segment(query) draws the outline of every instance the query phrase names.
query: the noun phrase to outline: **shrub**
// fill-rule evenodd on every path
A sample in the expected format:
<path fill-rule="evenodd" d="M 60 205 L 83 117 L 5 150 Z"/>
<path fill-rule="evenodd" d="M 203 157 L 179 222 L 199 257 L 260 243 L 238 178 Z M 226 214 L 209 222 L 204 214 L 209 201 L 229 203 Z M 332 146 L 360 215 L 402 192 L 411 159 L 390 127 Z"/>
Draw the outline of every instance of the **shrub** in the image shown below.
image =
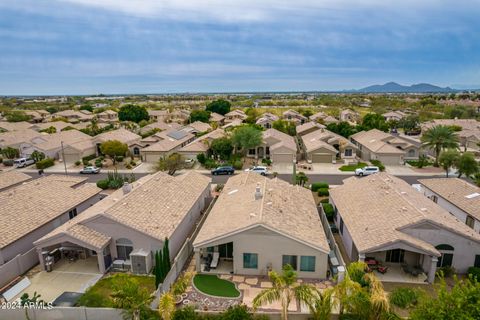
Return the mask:
<path fill-rule="evenodd" d="M 86 160 L 87 162 L 96 158 L 96 156 L 97 155 L 93 154 L 82 158 L 82 161 Z"/>
<path fill-rule="evenodd" d="M 317 192 L 318 190 L 322 188 L 323 189 L 328 189 L 329 187 L 328 183 L 324 182 L 316 182 L 311 184 L 311 189 L 313 192 Z"/>
<path fill-rule="evenodd" d="M 332 205 L 328 203 L 322 203 L 322 206 L 326 216 L 329 221 L 333 220 L 334 212 L 334 210 L 333 205 Z"/>
<path fill-rule="evenodd" d="M 205 155 L 206 154 L 201 153 L 197 155 L 197 159 L 200 164 L 204 165 L 206 163 L 207 159 Z"/>
<path fill-rule="evenodd" d="M 137 165 L 135 161 L 132 160 L 130 163 L 131 166 L 136 166 Z"/>
<path fill-rule="evenodd" d="M 89 162 L 90 161 L 84 158 L 82 158 L 82 162 L 84 166 L 88 166 Z"/>
<path fill-rule="evenodd" d="M 103 165 L 102 161 L 97 160 L 96 162 L 95 160 L 95 166 L 101 168 Z"/>
<path fill-rule="evenodd" d="M 14 160 L 12 159 L 5 159 L 4 161 L 3 159 L 3 164 L 6 166 L 13 166 L 14 162 Z"/>
<path fill-rule="evenodd" d="M 325 204 L 325 203 L 329 203 L 329 199 L 327 198 L 323 199 L 322 200 L 321 198 L 320 203 Z"/>
<path fill-rule="evenodd" d="M 448 278 L 454 275 L 455 271 L 456 270 L 452 267 L 450 266 L 447 266 L 439 268 L 439 272 L 441 272 L 442 273 L 444 277 Z"/>
<path fill-rule="evenodd" d="M 109 180 L 107 179 L 103 179 L 105 180 L 101 180 L 97 181 L 96 186 L 104 190 L 107 189 L 108 189 L 109 185 Z"/>
<path fill-rule="evenodd" d="M 207 159 L 203 165 L 206 169 L 212 169 L 218 167 L 218 163 L 215 161 L 211 159 Z"/>
<path fill-rule="evenodd" d="M 235 170 L 241 170 L 243 167 L 243 162 L 239 160 L 235 160 L 237 161 L 234 161 L 232 165 Z"/>
<path fill-rule="evenodd" d="M 390 294 L 389 298 L 391 303 L 396 306 L 404 309 L 412 306 L 417 304 L 420 294 L 418 290 L 410 288 L 404 287 L 398 287 L 393 290 Z"/>
<path fill-rule="evenodd" d="M 75 163 L 76 166 L 79 166 L 82 162 L 79 160 L 78 159 Z"/>
<path fill-rule="evenodd" d="M 44 169 L 50 167 L 54 165 L 54 159 L 50 158 L 47 158 L 40 161 L 36 162 L 36 168 L 39 169 Z"/>
<path fill-rule="evenodd" d="M 127 168 L 125 169 L 132 169 L 132 168 L 131 164 L 127 164 L 125 167 Z"/>
<path fill-rule="evenodd" d="M 263 160 L 262 158 L 262 164 L 267 164 L 265 165 L 270 166 L 272 162 L 270 159 L 268 159 L 264 158 Z"/>
<path fill-rule="evenodd" d="M 385 171 L 385 167 L 381 161 L 377 160 L 371 160 L 370 162 L 375 166 L 377 166 L 382 172 Z"/>
<path fill-rule="evenodd" d="M 108 188 L 109 187 L 111 189 L 118 189 L 122 187 L 124 182 L 123 180 L 117 179 L 112 179 L 114 180 L 109 180 Z"/>
<path fill-rule="evenodd" d="M 3 158 L 0 157 L 0 165 L 3 161 Z"/>
<path fill-rule="evenodd" d="M 116 161 L 121 162 L 123 162 L 124 158 L 124 156 L 117 156 L 116 159 Z"/>
<path fill-rule="evenodd" d="M 468 270 L 468 275 L 472 277 L 477 279 L 477 281 L 480 281 L 480 267 L 470 267 Z"/>
<path fill-rule="evenodd" d="M 318 196 L 329 196 L 329 190 L 326 188 L 320 188 L 318 191 Z"/>
<path fill-rule="evenodd" d="M 104 155 L 100 156 L 99 155 L 98 160 L 102 161 L 106 158 L 103 156 Z"/>

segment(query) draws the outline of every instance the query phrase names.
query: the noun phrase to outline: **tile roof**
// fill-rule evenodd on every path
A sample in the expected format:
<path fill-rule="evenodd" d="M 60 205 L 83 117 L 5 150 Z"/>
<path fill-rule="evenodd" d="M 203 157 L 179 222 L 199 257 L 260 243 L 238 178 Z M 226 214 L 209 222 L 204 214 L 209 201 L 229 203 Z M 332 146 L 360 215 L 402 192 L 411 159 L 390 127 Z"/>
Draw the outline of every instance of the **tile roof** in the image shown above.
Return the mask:
<path fill-rule="evenodd" d="M 424 131 L 434 126 L 439 125 L 443 125 L 450 126 L 454 125 L 459 126 L 463 129 L 461 131 L 456 133 L 461 137 L 466 137 L 475 136 L 480 138 L 480 121 L 473 119 L 435 119 L 431 121 L 426 122 L 421 125 L 423 131 Z"/>
<path fill-rule="evenodd" d="M 403 180 L 385 173 L 380 173 L 363 178 L 352 177 L 344 180 L 344 184 L 330 190 L 330 196 L 338 210 L 359 252 L 370 252 L 383 246 L 402 241 L 434 255 L 439 256 L 439 252 L 431 244 L 410 235 L 405 232 L 407 228 L 427 222 L 461 235 L 480 243 L 480 235 L 429 199 L 424 196 Z"/>
<path fill-rule="evenodd" d="M 149 146 L 142 149 L 141 152 L 166 152 L 178 147 L 187 141 L 192 140 L 195 136 L 192 134 L 187 132 L 181 131 L 175 129 L 171 129 L 154 134 L 151 138 L 153 139 L 157 138 L 161 139 L 161 140 Z M 171 135 L 177 132 L 181 132 L 181 138 L 177 139 Z"/>
<path fill-rule="evenodd" d="M 234 116 L 239 116 L 243 118 L 246 118 L 247 116 L 243 110 L 237 109 L 235 109 L 231 111 L 224 115 L 227 117 Z"/>
<path fill-rule="evenodd" d="M 222 115 L 214 112 L 210 114 L 210 120 L 216 122 L 224 120 L 226 118 Z"/>
<path fill-rule="evenodd" d="M 178 129 L 182 126 L 179 124 L 174 122 L 170 123 L 166 123 L 162 121 L 158 121 L 147 125 L 140 129 L 141 134 L 142 133 L 145 133 L 153 129 L 159 129 L 163 131 L 164 130 Z"/>
<path fill-rule="evenodd" d="M 123 128 L 122 128 L 114 130 L 105 132 L 98 135 L 94 137 L 95 141 L 102 142 L 104 142 L 110 140 L 117 140 L 128 145 L 130 145 L 140 141 L 142 137 L 130 131 Z"/>
<path fill-rule="evenodd" d="M 205 123 L 200 121 L 196 121 L 194 122 L 187 125 L 187 126 L 192 128 L 199 132 L 205 132 L 213 129 L 212 128 L 208 123 Z"/>
<path fill-rule="evenodd" d="M 270 129 L 263 131 L 263 139 L 265 143 L 267 139 L 271 138 L 277 141 L 276 143 L 270 145 L 270 150 L 273 151 L 278 148 L 282 146 L 284 146 L 296 152 L 297 148 L 296 142 L 295 141 L 293 137 L 278 130 L 271 128 Z"/>
<path fill-rule="evenodd" d="M 5 132 L 6 133 L 0 133 L 0 147 L 13 146 L 15 146 L 24 143 L 31 143 L 32 140 L 36 138 L 42 137 L 42 134 L 34 130 L 30 129 L 25 129 L 25 130 Z"/>
<path fill-rule="evenodd" d="M 245 172 L 229 178 L 224 188 L 208 216 L 194 242 L 194 246 L 201 246 L 211 241 L 254 226 L 262 225 L 310 246 L 324 252 L 329 252 L 329 247 L 311 191 L 299 186 L 294 186 L 280 179 L 270 179 L 251 172 Z M 256 186 L 259 186 L 262 194 L 261 199 L 255 199 Z"/>
<path fill-rule="evenodd" d="M 63 140 L 64 146 L 77 143 L 86 141 L 91 143 L 92 137 L 80 131 L 76 130 L 68 130 L 66 131 L 62 131 L 55 133 L 41 136 L 44 141 L 45 142 L 35 143 L 35 148 L 41 150 L 45 151 L 50 150 L 60 149 Z"/>
<path fill-rule="evenodd" d="M 216 139 L 217 139 L 221 138 L 225 136 L 225 131 L 221 129 L 217 129 L 215 130 L 204 135 L 203 135 L 197 139 L 190 143 L 180 149 L 179 148 L 179 152 L 204 152 L 208 151 L 209 147 L 208 143 Z"/>
<path fill-rule="evenodd" d="M 32 177 L 22 172 L 15 169 L 11 169 L 13 170 L 4 171 L 0 171 L 0 190 L 5 189 L 9 187 L 25 181 L 31 179 Z"/>
<path fill-rule="evenodd" d="M 24 121 L 20 122 L 6 122 L 0 121 L 0 128 L 5 130 L 6 131 L 18 131 L 27 129 L 33 126 L 31 125 L 33 124 Z"/>
<path fill-rule="evenodd" d="M 350 138 L 353 139 L 363 146 L 374 152 L 385 154 L 403 154 L 406 152 L 391 145 L 386 142 L 395 137 L 392 135 L 377 129 L 371 129 L 373 130 L 359 132 L 351 136 Z"/>
<path fill-rule="evenodd" d="M 39 131 L 47 129 L 51 127 L 53 127 L 55 128 L 57 132 L 59 132 L 63 129 L 71 125 L 72 124 L 62 121 L 52 121 L 54 122 L 50 122 L 40 123 L 32 125 L 32 129 L 38 130 Z"/>
<path fill-rule="evenodd" d="M 78 177 L 58 175 L 49 175 L 25 183 L 0 192 L 0 224 L 2 227 L 2 232 L 0 232 L 0 249 L 8 245 L 54 219 L 71 209 L 75 207 L 99 193 L 101 190 L 94 184 L 87 183 L 83 184 L 87 179 Z"/>
<path fill-rule="evenodd" d="M 311 121 L 310 121 L 303 124 L 296 126 L 296 130 L 297 134 L 300 134 L 313 128 L 320 129 L 325 127 L 324 125 Z"/>
<path fill-rule="evenodd" d="M 307 152 L 312 152 L 320 148 L 324 148 L 330 150 L 336 154 L 339 151 L 332 145 L 343 143 L 347 146 L 354 148 L 356 148 L 349 140 L 341 136 L 326 129 L 321 128 L 320 130 L 317 130 L 301 137 L 304 145 Z"/>
<path fill-rule="evenodd" d="M 434 192 L 454 205 L 479 220 L 480 220 L 480 188 L 463 180 L 456 178 L 433 178 L 431 179 L 419 179 L 418 182 L 427 188 Z M 467 197 L 467 196 L 478 194 L 477 196 Z"/>

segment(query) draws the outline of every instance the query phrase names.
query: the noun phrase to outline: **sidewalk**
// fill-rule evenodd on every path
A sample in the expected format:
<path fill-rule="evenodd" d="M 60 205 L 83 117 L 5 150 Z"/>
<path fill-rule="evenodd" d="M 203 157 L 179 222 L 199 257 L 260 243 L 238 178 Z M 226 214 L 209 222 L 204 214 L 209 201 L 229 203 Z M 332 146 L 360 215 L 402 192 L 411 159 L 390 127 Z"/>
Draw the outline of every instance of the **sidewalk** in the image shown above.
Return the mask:
<path fill-rule="evenodd" d="M 155 172 L 154 165 L 156 164 L 148 163 L 142 163 L 136 167 L 132 169 L 117 169 L 117 173 L 151 173 Z M 65 172 L 65 168 L 64 163 L 57 162 L 54 166 L 44 169 L 44 173 L 55 174 L 53 173 L 64 174 Z M 78 173 L 83 167 L 82 165 L 76 166 L 73 164 L 67 164 L 67 173 Z M 34 165 L 27 168 L 18 169 L 25 173 L 38 173 L 38 169 L 36 169 Z M 107 168 L 102 168 L 101 172 L 113 171 L 115 167 L 109 167 Z"/>

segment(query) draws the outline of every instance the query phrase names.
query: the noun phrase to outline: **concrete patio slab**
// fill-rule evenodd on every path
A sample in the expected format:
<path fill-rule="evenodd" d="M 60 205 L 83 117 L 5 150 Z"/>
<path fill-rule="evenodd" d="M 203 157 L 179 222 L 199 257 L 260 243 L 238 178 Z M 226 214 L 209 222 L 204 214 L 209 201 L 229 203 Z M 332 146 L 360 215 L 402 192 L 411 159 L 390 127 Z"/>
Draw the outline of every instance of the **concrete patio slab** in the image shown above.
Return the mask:
<path fill-rule="evenodd" d="M 245 277 L 243 276 L 238 276 L 234 275 L 232 279 L 233 282 L 243 282 L 245 281 Z"/>
<path fill-rule="evenodd" d="M 261 282 L 260 285 L 261 288 L 271 288 L 273 287 L 272 283 L 268 281 L 263 281 L 265 282 Z"/>
<path fill-rule="evenodd" d="M 245 284 L 246 283 L 250 285 L 257 285 L 258 283 L 258 278 L 246 278 L 245 280 Z"/>
<path fill-rule="evenodd" d="M 264 289 L 258 288 L 251 288 L 244 291 L 243 302 L 248 307 L 252 307 L 253 303 L 253 299 Z M 280 302 L 273 302 L 275 303 L 267 304 L 263 305 L 260 309 L 271 310 L 281 310 L 281 306 Z M 297 305 L 298 304 L 293 301 L 289 304 L 288 310 L 293 312 L 297 311 Z"/>
<path fill-rule="evenodd" d="M 241 282 L 238 286 L 238 289 L 241 290 L 246 290 L 251 288 L 248 284 L 242 283 Z"/>

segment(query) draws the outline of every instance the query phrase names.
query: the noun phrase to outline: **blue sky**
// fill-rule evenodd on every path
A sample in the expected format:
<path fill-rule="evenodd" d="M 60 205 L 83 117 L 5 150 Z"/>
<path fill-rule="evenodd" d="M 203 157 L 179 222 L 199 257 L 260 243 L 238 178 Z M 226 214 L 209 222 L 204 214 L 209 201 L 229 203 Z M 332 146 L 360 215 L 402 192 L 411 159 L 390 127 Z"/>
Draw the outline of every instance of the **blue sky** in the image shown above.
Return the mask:
<path fill-rule="evenodd" d="M 0 2 L 0 95 L 196 92 L 333 90 L 356 88 L 391 81 L 407 84 L 427 82 L 443 86 L 480 87 L 480 1 L 409 0 L 397 1 L 375 0 L 353 1 L 349 0 L 323 1 L 244 0 L 240 1 L 216 0 L 142 0 L 17 0 Z"/>

